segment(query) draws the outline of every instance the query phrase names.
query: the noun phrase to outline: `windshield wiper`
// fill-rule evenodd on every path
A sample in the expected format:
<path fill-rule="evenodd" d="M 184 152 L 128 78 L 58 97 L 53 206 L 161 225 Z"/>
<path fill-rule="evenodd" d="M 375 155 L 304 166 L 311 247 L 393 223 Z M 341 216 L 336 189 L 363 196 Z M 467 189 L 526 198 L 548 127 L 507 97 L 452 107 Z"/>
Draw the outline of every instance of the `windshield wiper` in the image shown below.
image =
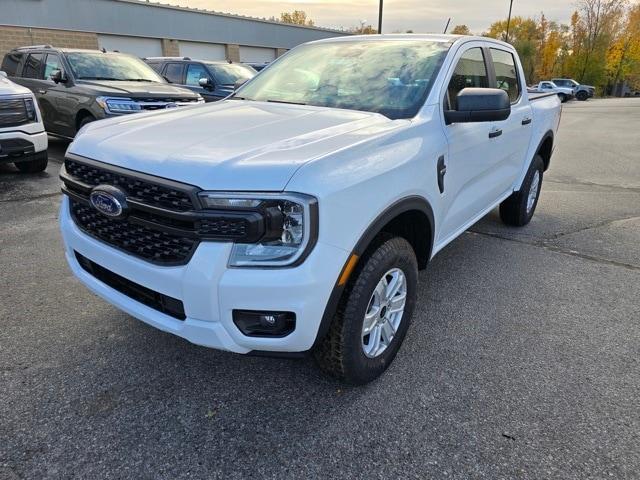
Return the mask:
<path fill-rule="evenodd" d="M 90 76 L 84 76 L 82 77 L 78 77 L 78 79 L 83 80 L 97 80 L 116 81 L 121 81 L 121 79 L 110 77 Z"/>
<path fill-rule="evenodd" d="M 272 103 L 281 103 L 285 104 L 302 105 L 308 105 L 305 103 L 297 102 L 280 100 L 268 99 L 265 101 Z"/>
<path fill-rule="evenodd" d="M 153 80 L 140 78 L 138 79 L 123 79 L 122 81 L 142 82 L 156 82 Z"/>

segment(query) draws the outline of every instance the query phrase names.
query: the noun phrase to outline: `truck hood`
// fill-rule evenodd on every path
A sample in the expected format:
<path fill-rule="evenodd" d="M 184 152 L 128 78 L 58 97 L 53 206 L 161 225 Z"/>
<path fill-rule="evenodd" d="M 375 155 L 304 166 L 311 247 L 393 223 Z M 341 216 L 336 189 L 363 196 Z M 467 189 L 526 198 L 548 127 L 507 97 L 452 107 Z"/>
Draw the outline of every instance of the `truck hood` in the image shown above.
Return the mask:
<path fill-rule="evenodd" d="M 76 84 L 99 95 L 109 95 L 124 96 L 132 98 L 188 98 L 197 97 L 197 94 L 185 88 L 177 87 L 173 85 L 155 82 L 107 81 L 81 80 Z"/>
<path fill-rule="evenodd" d="M 27 88 L 19 85 L 11 81 L 3 75 L 0 75 L 0 95 L 31 95 L 31 91 Z"/>
<path fill-rule="evenodd" d="M 230 191 L 282 191 L 294 173 L 304 164 L 407 123 L 401 120 L 393 121 L 379 114 L 318 107 L 236 100 L 226 100 L 215 103 L 151 113 L 136 114 L 91 123 L 80 133 L 69 147 L 71 153 L 130 169 L 198 186 L 204 189 Z"/>

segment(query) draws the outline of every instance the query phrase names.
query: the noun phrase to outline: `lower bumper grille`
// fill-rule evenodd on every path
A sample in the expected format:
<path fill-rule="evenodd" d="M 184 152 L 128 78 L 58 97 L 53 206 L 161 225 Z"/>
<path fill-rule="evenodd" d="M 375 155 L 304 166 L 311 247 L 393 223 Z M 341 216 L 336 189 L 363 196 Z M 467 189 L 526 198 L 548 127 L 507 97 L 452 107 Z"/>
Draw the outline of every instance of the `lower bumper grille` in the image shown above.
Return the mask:
<path fill-rule="evenodd" d="M 94 209 L 71 200 L 70 205 L 72 216 L 76 224 L 86 233 L 112 246 L 138 256 L 154 263 L 165 265 L 178 265 L 187 263 L 199 243 L 198 239 L 180 236 L 134 224 L 127 219 L 123 220 L 116 220 L 105 216 Z"/>
<path fill-rule="evenodd" d="M 107 285 L 125 295 L 147 306 L 172 317 L 183 321 L 186 317 L 183 304 L 180 300 L 165 295 L 138 284 L 119 275 L 101 266 L 85 257 L 77 252 L 75 252 L 76 258 L 83 269 L 96 278 Z"/>

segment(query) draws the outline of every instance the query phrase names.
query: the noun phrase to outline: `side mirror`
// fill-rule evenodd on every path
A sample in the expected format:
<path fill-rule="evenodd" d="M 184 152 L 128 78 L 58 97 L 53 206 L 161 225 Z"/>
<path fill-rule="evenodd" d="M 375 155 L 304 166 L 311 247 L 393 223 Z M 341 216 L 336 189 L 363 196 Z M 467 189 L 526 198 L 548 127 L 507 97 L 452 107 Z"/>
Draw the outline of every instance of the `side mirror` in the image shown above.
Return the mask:
<path fill-rule="evenodd" d="M 211 78 L 202 77 L 204 78 L 200 78 L 198 82 L 201 87 L 207 89 L 211 89 L 212 87 L 212 83 L 210 79 Z"/>
<path fill-rule="evenodd" d="M 52 71 L 49 78 L 57 84 L 60 83 L 66 83 L 67 79 L 63 73 L 62 70 L 57 69 Z"/>
<path fill-rule="evenodd" d="M 236 81 L 234 85 L 234 90 L 236 90 L 238 89 L 248 81 L 248 79 L 240 79 Z"/>
<path fill-rule="evenodd" d="M 457 110 L 448 110 L 444 112 L 446 124 L 458 123 L 479 122 L 500 121 L 505 120 L 510 116 L 511 110 L 510 100 L 508 95 L 504 90 L 491 88 L 465 88 L 459 92 L 457 99 Z"/>

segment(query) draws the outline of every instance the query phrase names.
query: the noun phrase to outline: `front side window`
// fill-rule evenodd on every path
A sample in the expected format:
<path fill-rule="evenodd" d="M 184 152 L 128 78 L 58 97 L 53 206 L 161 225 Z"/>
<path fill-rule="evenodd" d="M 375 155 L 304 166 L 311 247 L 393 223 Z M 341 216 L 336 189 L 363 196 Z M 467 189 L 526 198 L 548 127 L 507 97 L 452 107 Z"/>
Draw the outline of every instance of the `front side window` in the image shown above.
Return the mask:
<path fill-rule="evenodd" d="M 23 55 L 22 53 L 8 53 L 4 58 L 0 70 L 4 71 L 7 75 L 11 77 L 16 76 L 19 64 L 22 59 Z"/>
<path fill-rule="evenodd" d="M 372 40 L 339 41 L 304 45 L 294 49 L 258 75 L 238 91 L 236 97 L 252 100 L 311 105 L 381 113 L 392 119 L 414 117 L 423 104 L 450 45 L 447 41 L 401 40 Z"/>
<path fill-rule="evenodd" d="M 167 80 L 171 83 L 180 84 L 182 83 L 183 68 L 183 64 L 177 63 L 169 63 L 166 67 L 164 75 Z"/>
<path fill-rule="evenodd" d="M 66 57 L 76 78 L 80 80 L 100 80 L 123 81 L 156 82 L 163 82 L 161 78 L 154 70 L 141 60 L 135 57 L 129 55 L 112 53 L 101 53 L 74 52 L 67 53 Z"/>
<path fill-rule="evenodd" d="M 515 103 L 520 97 L 521 92 L 516 69 L 516 63 L 512 53 L 502 50 L 491 48 L 491 54 L 496 75 L 497 87 L 507 92 L 512 103 Z M 552 88 L 550 85 L 548 88 Z"/>
<path fill-rule="evenodd" d="M 448 86 L 448 96 L 449 108 L 455 110 L 457 107 L 457 95 L 465 88 L 489 88 L 489 81 L 485 61 L 482 49 L 478 47 L 476 48 L 471 48 L 462 54 L 457 64 Z"/>
<path fill-rule="evenodd" d="M 44 71 L 44 76 L 43 74 L 44 79 L 49 79 L 53 71 L 58 70 L 62 70 L 62 69 L 58 55 L 52 54 L 48 54 L 46 58 L 45 66 Z"/>
<path fill-rule="evenodd" d="M 193 86 L 199 86 L 199 80 L 202 78 L 210 78 L 206 70 L 203 65 L 199 64 L 189 64 L 187 68 L 186 79 L 186 85 Z"/>
<path fill-rule="evenodd" d="M 217 83 L 224 85 L 233 85 L 240 80 L 247 80 L 253 78 L 257 72 L 252 67 L 241 64 L 215 64 L 211 63 L 207 64 Z"/>
<path fill-rule="evenodd" d="M 24 78 L 41 79 L 42 65 L 44 55 L 41 53 L 36 53 L 34 54 L 30 54 L 25 64 L 23 76 Z"/>

